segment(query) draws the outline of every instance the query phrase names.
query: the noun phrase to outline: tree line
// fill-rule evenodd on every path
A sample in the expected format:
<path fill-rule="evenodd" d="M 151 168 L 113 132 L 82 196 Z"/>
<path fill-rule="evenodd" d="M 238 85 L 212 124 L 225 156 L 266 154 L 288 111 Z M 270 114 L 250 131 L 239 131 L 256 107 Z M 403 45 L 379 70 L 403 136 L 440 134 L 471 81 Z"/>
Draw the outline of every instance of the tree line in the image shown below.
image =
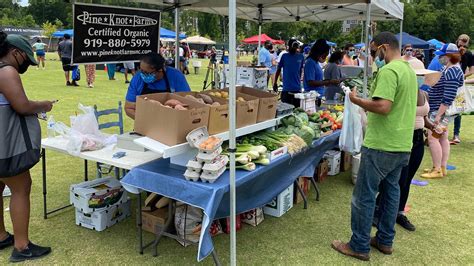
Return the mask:
<path fill-rule="evenodd" d="M 465 33 L 474 38 L 474 4 L 472 0 L 402 0 L 405 4 L 403 30 L 413 35 L 426 40 L 433 38 L 446 42 L 455 41 L 458 35 Z M 30 0 L 28 6 L 22 7 L 9 0 L 0 0 L 0 26 L 37 27 L 41 27 L 48 31 L 64 28 L 72 28 L 72 1 L 50 0 Z M 282 23 L 263 23 L 262 31 L 273 38 L 286 40 L 294 36 L 307 44 L 318 38 L 324 38 L 342 45 L 349 42 L 354 43 L 360 42 L 362 38 L 361 33 L 362 27 L 357 27 L 348 33 L 342 35 L 342 21 L 330 21 L 318 23 L 304 22 Z M 198 34 L 223 43 L 227 42 L 227 18 L 217 15 L 185 10 L 180 13 L 180 30 L 184 32 L 189 36 Z M 237 19 L 237 36 L 239 41 L 246 37 L 258 34 L 258 26 L 256 22 Z M 127 0 L 85 0 L 81 2 L 155 9 L 158 6 L 142 3 L 132 2 Z M 174 15 L 172 9 L 163 9 L 161 26 L 170 29 L 174 29 Z M 399 21 L 376 22 L 376 32 L 388 30 L 394 32 L 399 32 Z"/>

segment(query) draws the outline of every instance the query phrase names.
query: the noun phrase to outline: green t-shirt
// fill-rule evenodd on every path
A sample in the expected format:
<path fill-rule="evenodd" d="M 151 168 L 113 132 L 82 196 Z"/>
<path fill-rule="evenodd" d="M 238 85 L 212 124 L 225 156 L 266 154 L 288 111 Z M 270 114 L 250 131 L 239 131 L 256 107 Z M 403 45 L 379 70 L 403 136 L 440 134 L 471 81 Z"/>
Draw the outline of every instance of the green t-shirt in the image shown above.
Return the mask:
<path fill-rule="evenodd" d="M 412 147 L 412 141 L 416 114 L 417 94 L 418 88 L 416 74 L 407 62 L 400 59 L 392 61 L 379 70 L 376 76 L 372 87 L 371 94 L 372 99 L 378 98 L 388 100 L 392 102 L 392 107 L 390 113 L 386 115 L 382 115 L 369 112 L 367 129 L 364 141 L 364 146 L 372 149 L 390 152 L 410 152 Z"/>

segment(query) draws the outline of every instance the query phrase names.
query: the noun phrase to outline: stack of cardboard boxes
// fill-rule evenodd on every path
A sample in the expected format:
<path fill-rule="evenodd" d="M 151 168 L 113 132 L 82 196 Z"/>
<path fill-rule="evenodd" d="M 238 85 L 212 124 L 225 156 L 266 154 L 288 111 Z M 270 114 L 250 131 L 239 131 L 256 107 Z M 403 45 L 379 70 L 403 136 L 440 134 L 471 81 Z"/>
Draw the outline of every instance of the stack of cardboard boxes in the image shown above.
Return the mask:
<path fill-rule="evenodd" d="M 76 224 L 80 226 L 98 231 L 102 231 L 111 226 L 123 220 L 130 215 L 130 202 L 124 189 L 121 185 L 119 181 L 111 177 L 106 177 L 70 186 L 70 203 L 75 207 L 76 219 Z"/>

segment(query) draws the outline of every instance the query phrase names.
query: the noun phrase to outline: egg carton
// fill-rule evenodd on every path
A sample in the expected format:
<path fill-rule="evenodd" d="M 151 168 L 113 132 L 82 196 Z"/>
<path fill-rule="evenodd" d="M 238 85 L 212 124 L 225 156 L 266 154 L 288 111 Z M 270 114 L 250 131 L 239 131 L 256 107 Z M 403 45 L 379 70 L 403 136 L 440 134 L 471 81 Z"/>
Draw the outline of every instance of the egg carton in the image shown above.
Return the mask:
<path fill-rule="evenodd" d="M 200 163 L 209 163 L 221 154 L 223 150 L 222 147 L 219 147 L 218 149 L 211 153 L 207 153 L 199 152 L 196 157 L 196 160 Z"/>
<path fill-rule="evenodd" d="M 200 153 L 208 154 L 212 154 L 222 146 L 223 140 L 219 138 L 219 142 L 215 145 L 213 149 L 204 149 L 200 148 L 200 144 L 207 140 L 210 137 L 206 127 L 200 127 L 196 129 L 195 129 L 189 133 L 186 137 L 187 140 L 191 147 L 198 148 Z"/>
<path fill-rule="evenodd" d="M 203 173 L 209 175 L 216 175 L 224 166 L 224 169 L 229 161 L 229 159 L 227 155 L 220 155 L 217 157 L 209 163 L 205 163 L 203 167 L 202 168 Z"/>
<path fill-rule="evenodd" d="M 191 170 L 187 169 L 184 174 L 184 175 L 186 179 L 186 180 L 191 181 L 198 181 L 201 175 L 200 172 L 198 172 Z"/>
<path fill-rule="evenodd" d="M 197 159 L 195 159 L 188 161 L 188 163 L 186 165 L 187 169 L 191 171 L 199 172 L 200 173 L 202 171 L 203 163 L 197 161 Z"/>
<path fill-rule="evenodd" d="M 220 169 L 214 174 L 208 174 L 211 172 L 205 173 L 207 172 L 203 172 L 200 176 L 201 181 L 204 182 L 213 183 L 225 172 L 226 168 L 226 166 L 225 166 Z"/>

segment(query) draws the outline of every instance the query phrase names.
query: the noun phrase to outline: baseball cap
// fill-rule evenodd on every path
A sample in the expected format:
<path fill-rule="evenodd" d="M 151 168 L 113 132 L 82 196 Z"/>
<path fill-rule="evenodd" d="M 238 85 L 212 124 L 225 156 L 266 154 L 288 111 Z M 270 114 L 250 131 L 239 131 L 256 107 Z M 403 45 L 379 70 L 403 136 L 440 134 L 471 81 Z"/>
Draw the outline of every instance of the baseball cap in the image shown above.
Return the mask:
<path fill-rule="evenodd" d="M 441 56 L 448 54 L 454 54 L 459 53 L 459 49 L 458 48 L 455 44 L 451 43 L 447 43 L 449 44 L 444 44 L 440 49 L 435 52 L 436 55 Z"/>
<path fill-rule="evenodd" d="M 288 47 L 291 49 L 293 47 L 299 48 L 300 45 L 297 39 L 292 38 L 292 40 L 291 38 L 288 42 Z"/>
<path fill-rule="evenodd" d="M 12 46 L 26 53 L 27 56 L 30 62 L 30 65 L 34 65 L 33 66 L 37 65 L 37 61 L 35 60 L 33 51 L 31 46 L 27 39 L 19 35 L 13 34 L 9 34 L 7 37 L 7 42 Z"/>

